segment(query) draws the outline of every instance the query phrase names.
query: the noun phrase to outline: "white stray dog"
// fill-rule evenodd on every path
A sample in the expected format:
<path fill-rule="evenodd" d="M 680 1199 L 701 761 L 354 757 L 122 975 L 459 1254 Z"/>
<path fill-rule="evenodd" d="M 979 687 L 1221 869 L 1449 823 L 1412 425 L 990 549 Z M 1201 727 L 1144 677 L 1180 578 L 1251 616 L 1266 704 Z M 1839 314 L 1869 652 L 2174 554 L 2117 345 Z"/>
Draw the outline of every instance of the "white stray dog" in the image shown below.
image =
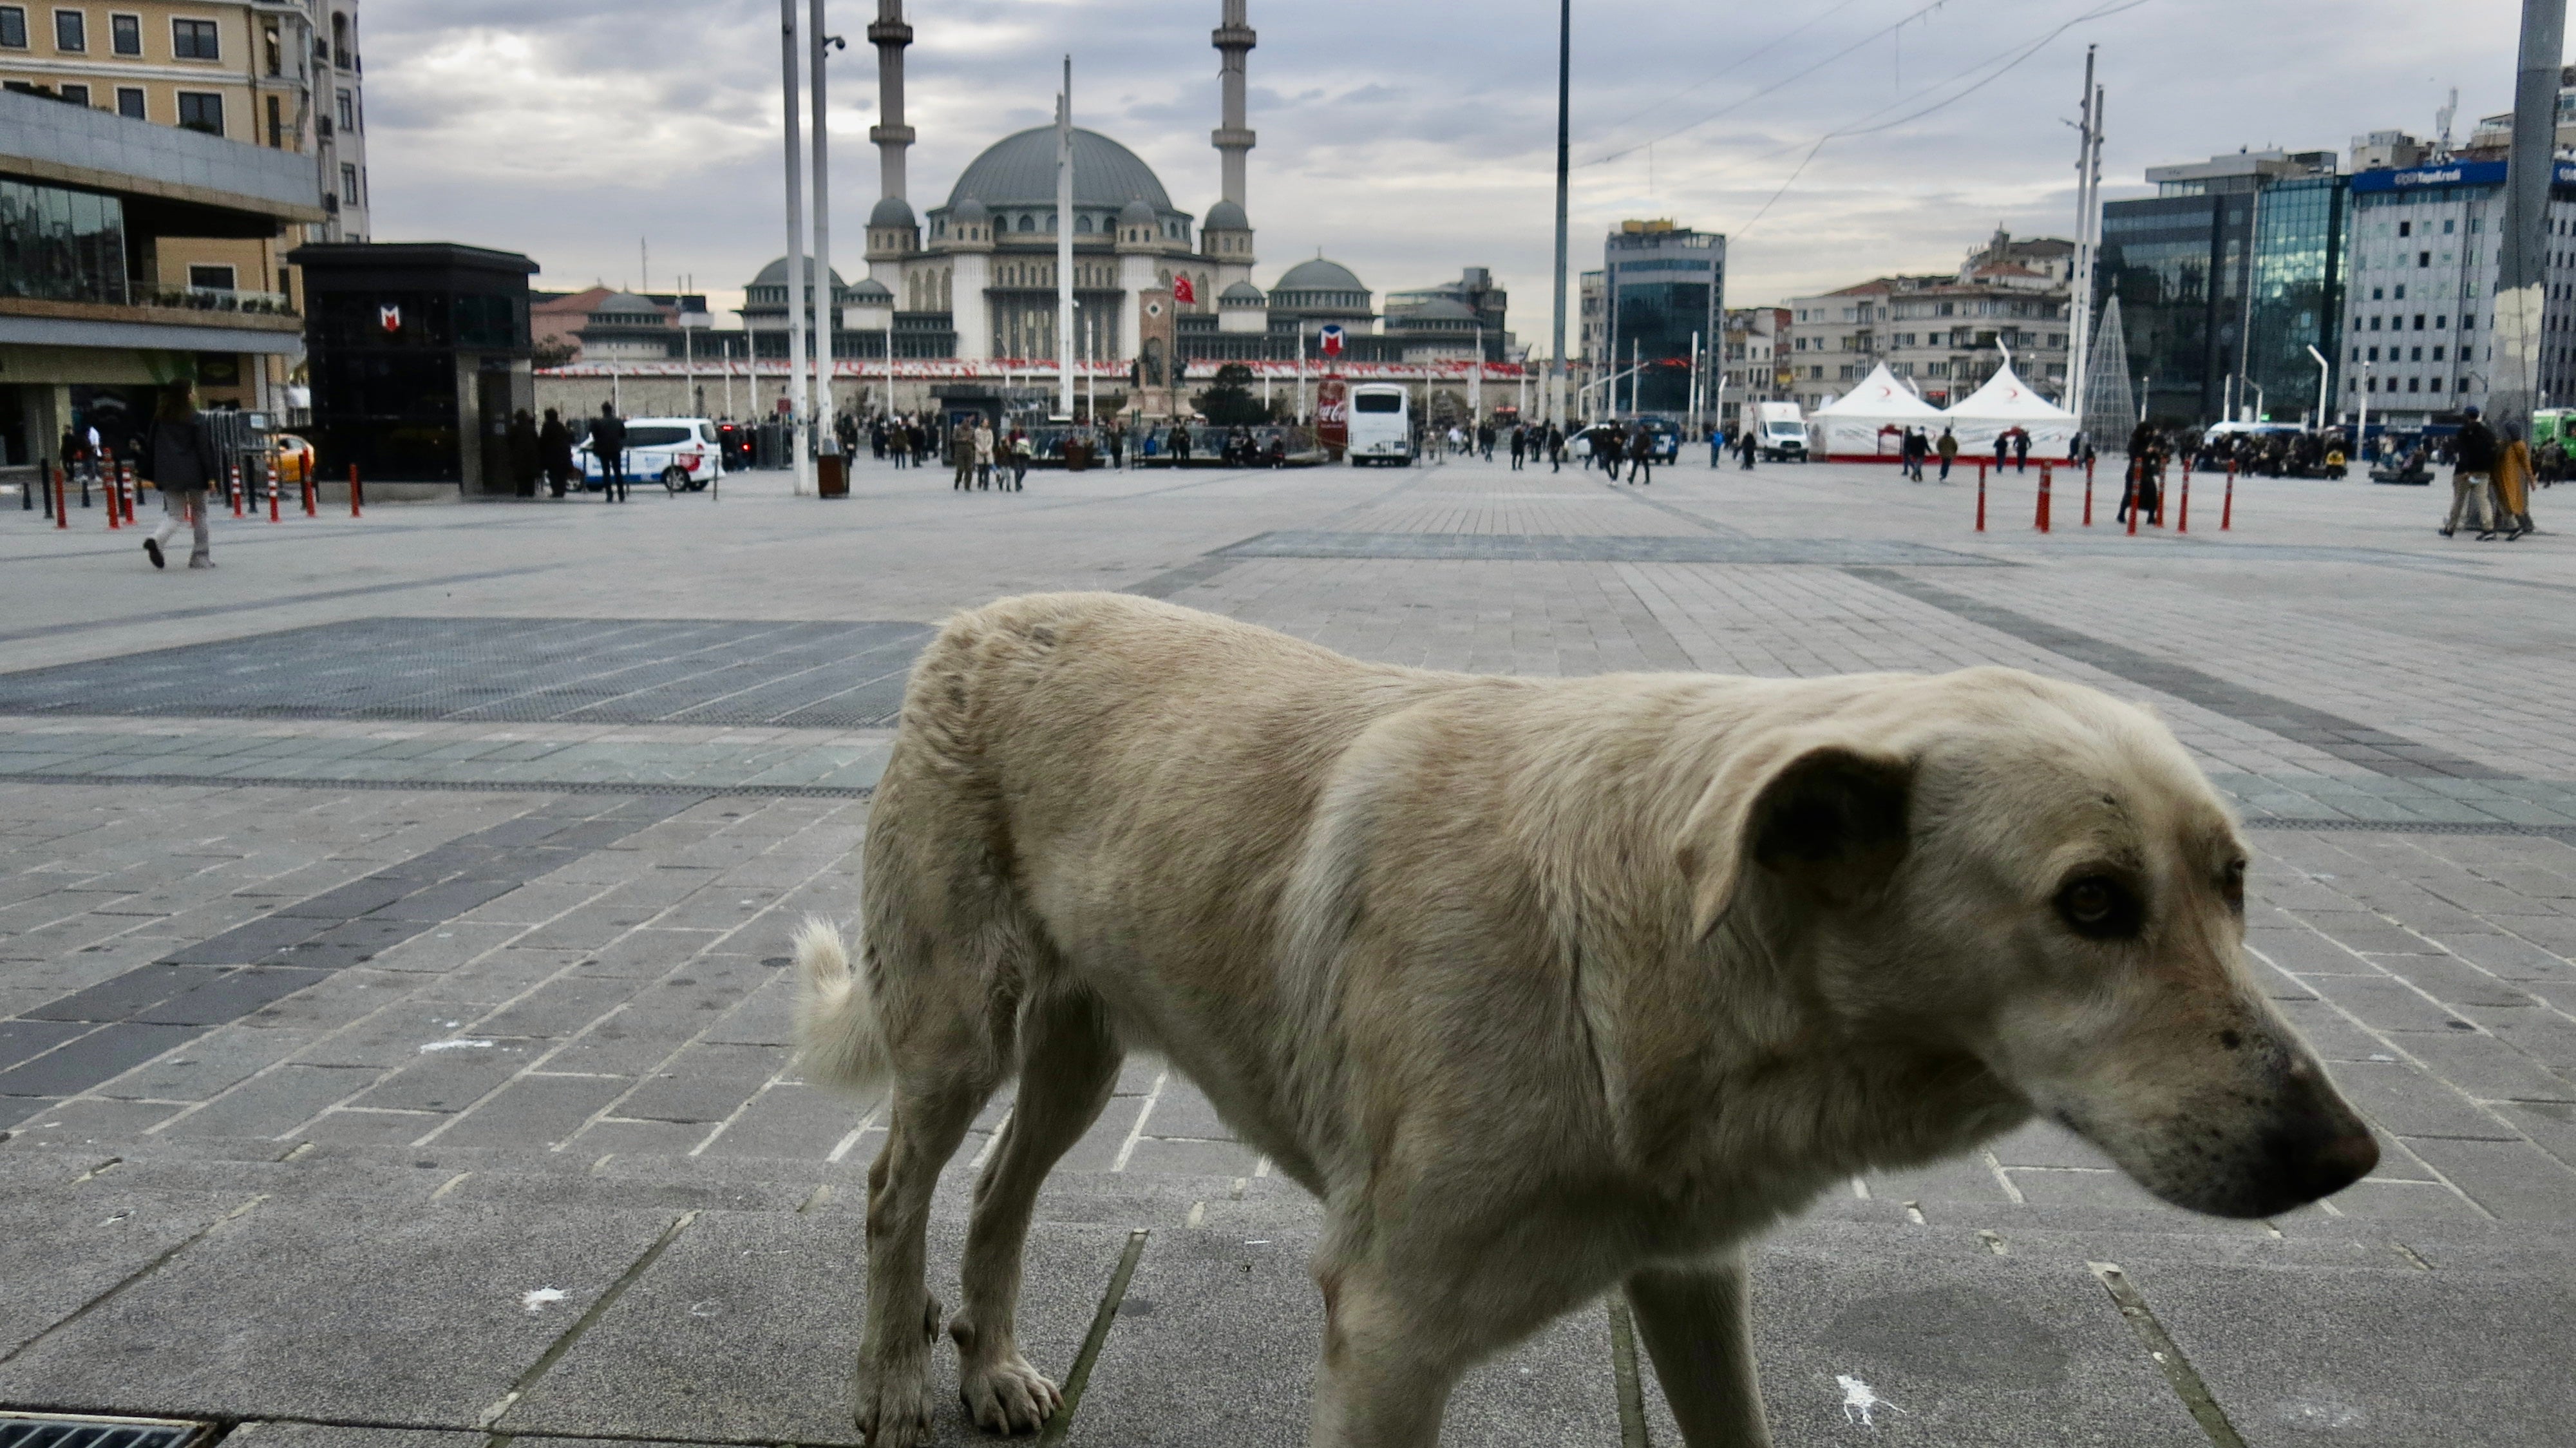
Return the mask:
<path fill-rule="evenodd" d="M 2202 1213 L 2270 1216 L 2343 1188 L 2376 1164 L 2373 1137 L 2253 985 L 2241 961 L 2245 849 L 2222 803 L 2157 720 L 2098 692 L 2006 669 L 1789 680 L 1651 674 L 1560 680 L 1470 676 L 1364 664 L 1270 631 L 1127 595 L 1013 597 L 952 619 L 916 665 L 864 848 L 864 956 L 854 971 L 836 929 L 815 923 L 798 940 L 808 1074 L 847 1087 L 892 1080 L 890 1135 L 870 1174 L 867 1316 L 855 1379 L 855 1422 L 879 1448 L 909 1448 L 927 1433 L 937 1307 L 924 1288 L 924 1224 L 937 1175 L 995 1089 L 1016 1074 L 1018 1103 L 977 1188 L 955 1321 L 964 1403 L 982 1427 L 1035 1430 L 1061 1403 L 1013 1338 L 1023 1241 L 1040 1181 L 1106 1104 L 1126 1048 L 1158 1050 L 1199 1085 L 1239 1135 L 1325 1203 L 1329 1231 L 1312 1265 L 1326 1311 L 1314 1444 L 1431 1445 L 1460 1372 L 1606 1290 L 1623 1290 L 1689 1444 L 1767 1443 L 1750 1353 L 1741 1247 L 1833 1182 L 1957 1153 L 2042 1111 L 2093 1141 L 2152 1193 Z"/>

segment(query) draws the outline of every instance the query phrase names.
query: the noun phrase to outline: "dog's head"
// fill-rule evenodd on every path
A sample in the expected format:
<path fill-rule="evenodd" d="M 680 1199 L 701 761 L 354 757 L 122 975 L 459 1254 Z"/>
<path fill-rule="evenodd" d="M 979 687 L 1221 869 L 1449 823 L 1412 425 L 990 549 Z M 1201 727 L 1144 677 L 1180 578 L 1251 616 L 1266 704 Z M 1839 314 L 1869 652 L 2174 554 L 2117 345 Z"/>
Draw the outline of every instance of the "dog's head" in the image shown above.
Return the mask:
<path fill-rule="evenodd" d="M 1682 832 L 1696 929 L 1704 936 L 1739 909 L 1807 966 L 1814 1001 L 1851 1040 L 1965 1053 L 2039 1110 L 2092 1141 L 2149 1191 L 2182 1207 L 2227 1216 L 2269 1216 L 2340 1190 L 2373 1168 L 2379 1152 L 2367 1128 L 2255 986 L 2242 958 L 2246 849 L 2227 811 L 2168 731 L 2148 713 L 2096 692 L 2005 669 L 1981 669 L 1854 692 L 1848 703 L 1736 753 Z"/>

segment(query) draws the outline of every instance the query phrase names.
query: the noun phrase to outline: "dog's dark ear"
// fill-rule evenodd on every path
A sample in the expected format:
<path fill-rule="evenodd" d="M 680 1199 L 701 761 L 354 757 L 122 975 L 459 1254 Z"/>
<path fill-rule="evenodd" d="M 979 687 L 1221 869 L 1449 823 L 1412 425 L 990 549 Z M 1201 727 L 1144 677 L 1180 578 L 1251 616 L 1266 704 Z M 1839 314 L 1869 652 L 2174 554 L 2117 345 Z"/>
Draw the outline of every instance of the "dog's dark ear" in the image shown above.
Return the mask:
<path fill-rule="evenodd" d="M 1693 939 L 1705 938 L 1732 905 L 1747 869 L 1758 867 L 1837 902 L 1856 898 L 1886 879 L 1906 853 L 1913 771 L 1905 761 L 1843 742 L 1758 751 L 1719 774 L 1693 810 L 1680 842 L 1680 862 L 1691 889 Z"/>

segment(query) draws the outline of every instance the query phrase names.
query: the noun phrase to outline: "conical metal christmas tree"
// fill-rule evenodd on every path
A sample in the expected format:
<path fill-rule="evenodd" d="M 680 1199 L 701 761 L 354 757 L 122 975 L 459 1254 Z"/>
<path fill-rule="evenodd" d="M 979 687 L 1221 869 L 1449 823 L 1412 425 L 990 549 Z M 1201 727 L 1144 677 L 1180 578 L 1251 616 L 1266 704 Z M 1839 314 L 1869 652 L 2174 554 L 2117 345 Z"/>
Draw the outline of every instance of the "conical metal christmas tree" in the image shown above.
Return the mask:
<path fill-rule="evenodd" d="M 2116 294 L 2109 299 L 2097 324 L 2087 359 L 2083 428 L 2099 448 L 2112 451 L 2123 446 L 2139 418 L 2132 388 L 2119 300 Z"/>

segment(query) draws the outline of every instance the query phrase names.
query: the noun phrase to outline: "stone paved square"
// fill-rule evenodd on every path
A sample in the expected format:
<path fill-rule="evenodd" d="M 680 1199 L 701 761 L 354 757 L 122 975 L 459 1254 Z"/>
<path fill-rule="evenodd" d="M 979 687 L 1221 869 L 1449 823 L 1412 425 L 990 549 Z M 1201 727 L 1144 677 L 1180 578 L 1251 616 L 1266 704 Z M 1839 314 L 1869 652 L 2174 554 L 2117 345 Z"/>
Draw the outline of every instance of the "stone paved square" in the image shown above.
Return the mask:
<path fill-rule="evenodd" d="M 281 1448 L 460 1448 L 506 1440 L 853 1443 L 844 1401 L 867 1164 L 885 1134 L 878 1108 L 808 1087 L 790 1061 L 789 931 L 806 914 L 854 911 L 856 855 L 909 657 L 946 612 L 1034 588 L 1130 589 L 1278 628 L 1366 658 L 1502 674 L 1696 670 L 1778 676 L 2006 663 L 2149 703 L 2243 814 L 2256 849 L 2247 944 L 2265 985 L 2381 1134 L 2380 1169 L 2331 1202 L 2265 1223 L 2200 1220 L 2154 1203 L 2079 1140 L 2035 1125 L 1962 1162 L 1848 1183 L 1756 1254 L 1758 1348 L 1780 1443 L 1861 1442 L 1837 1382 L 1857 1374 L 1900 1410 L 1875 1431 L 1892 1442 L 2208 1442 L 2093 1264 L 2114 1264 L 2246 1443 L 2561 1443 L 2576 1403 L 2564 1308 L 2576 1275 L 2576 691 L 2576 566 L 2555 532 L 2507 548 L 2441 541 L 2420 490 L 2244 479 L 2228 530 L 2029 529 L 2031 474 L 1995 479 L 1981 535 L 1971 487 L 1908 484 L 1875 467 L 1661 468 L 1650 487 L 1456 460 L 1407 470 L 1033 473 L 1025 494 L 952 493 L 943 473 L 861 466 L 848 501 L 794 499 L 778 473 L 744 473 L 710 496 L 371 508 L 366 518 L 220 524 L 221 571 L 153 573 L 120 535 L 0 511 L 0 1192 L 0 1404 L 254 1419 Z M 1043 1369 L 1066 1371 L 1129 1258 L 1068 1442 L 1294 1441 L 1321 1320 L 1302 1257 L 1321 1220 L 1175 1071 L 1139 1058 L 1041 1202 L 1024 1331 Z M 1449 1442 L 1678 1443 L 1623 1322 L 1601 1307 L 1560 1323 L 1460 1389 Z M 962 1200 L 1008 1100 L 981 1119 L 942 1186 L 933 1262 L 951 1302 Z"/>

